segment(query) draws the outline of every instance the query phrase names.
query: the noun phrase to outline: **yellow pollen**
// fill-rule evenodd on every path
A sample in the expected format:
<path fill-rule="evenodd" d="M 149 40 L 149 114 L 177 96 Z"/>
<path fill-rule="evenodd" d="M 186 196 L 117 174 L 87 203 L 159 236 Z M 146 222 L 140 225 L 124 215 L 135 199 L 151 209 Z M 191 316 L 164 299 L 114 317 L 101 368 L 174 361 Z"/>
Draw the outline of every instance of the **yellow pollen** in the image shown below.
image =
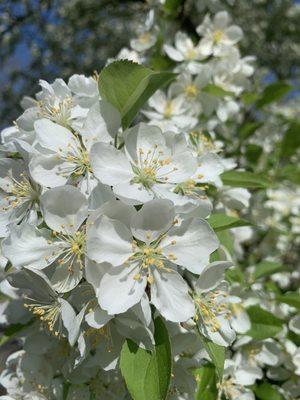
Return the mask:
<path fill-rule="evenodd" d="M 197 54 L 196 50 L 192 48 L 191 48 L 187 50 L 186 55 L 186 59 L 190 60 L 194 60 L 196 58 Z"/>
<path fill-rule="evenodd" d="M 213 35 L 213 39 L 214 43 L 218 44 L 222 39 L 224 35 L 224 33 L 220 30 L 216 30 L 218 31 L 215 31 Z"/>
<path fill-rule="evenodd" d="M 199 89 L 193 84 L 192 84 L 185 86 L 185 92 L 188 97 L 195 97 L 198 93 Z"/>
<path fill-rule="evenodd" d="M 173 113 L 174 108 L 173 103 L 172 101 L 167 101 L 167 102 L 164 109 L 164 117 L 167 119 L 171 118 L 171 117 Z"/>

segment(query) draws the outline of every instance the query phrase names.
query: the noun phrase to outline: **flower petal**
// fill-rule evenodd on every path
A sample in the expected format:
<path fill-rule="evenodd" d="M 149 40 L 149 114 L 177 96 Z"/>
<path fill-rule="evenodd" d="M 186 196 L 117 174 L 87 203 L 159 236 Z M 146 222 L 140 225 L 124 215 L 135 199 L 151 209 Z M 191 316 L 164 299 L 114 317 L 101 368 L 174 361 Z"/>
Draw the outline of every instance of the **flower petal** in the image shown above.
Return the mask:
<path fill-rule="evenodd" d="M 46 149 L 53 151 L 54 153 L 58 153 L 60 149 L 67 149 L 70 144 L 74 139 L 72 132 L 60 125 L 53 122 L 48 119 L 44 118 L 44 119 L 37 120 L 34 124 L 34 128 L 36 133 L 36 139 L 37 143 Z"/>
<path fill-rule="evenodd" d="M 130 230 L 122 223 L 116 220 L 114 220 L 102 215 L 89 227 L 87 235 L 87 255 L 93 260 L 99 263 L 106 262 L 110 263 L 114 266 L 118 266 L 124 263 L 132 253 L 132 236 Z"/>
<path fill-rule="evenodd" d="M 168 200 L 158 199 L 154 199 L 144 205 L 140 211 L 132 218 L 131 225 L 131 230 L 134 237 L 144 242 L 151 242 L 157 239 L 160 235 L 168 230 L 172 224 L 174 220 L 174 210 L 173 203 Z"/>
<path fill-rule="evenodd" d="M 168 272 L 162 272 L 156 269 L 153 272 L 154 281 L 151 287 L 151 302 L 166 319 L 173 322 L 184 322 L 194 316 L 194 305 L 192 300 L 188 293 L 188 286 L 182 277 L 176 271 Z"/>
<path fill-rule="evenodd" d="M 94 175 L 103 183 L 112 186 L 116 184 L 128 181 L 132 178 L 133 174 L 131 166 L 125 155 L 122 151 L 118 150 L 111 145 L 106 143 L 97 143 L 92 146 L 90 154 L 90 161 Z"/>
<path fill-rule="evenodd" d="M 46 223 L 49 227 L 55 231 L 60 232 L 62 231 L 70 234 L 75 233 L 87 217 L 88 207 L 87 201 L 84 195 L 79 190 L 74 187 L 69 185 L 58 187 L 47 191 L 40 197 L 41 210 Z"/>
<path fill-rule="evenodd" d="M 126 311 L 140 301 L 143 295 L 147 282 L 145 275 L 139 280 L 134 279 L 136 274 L 140 271 L 138 265 L 132 265 L 129 267 L 123 265 L 118 267 L 113 268 L 107 273 L 103 277 L 100 284 L 99 299 L 100 306 L 110 314 L 118 314 Z"/>
<path fill-rule="evenodd" d="M 169 234 L 161 243 L 161 247 L 165 256 L 167 257 L 171 254 L 176 257 L 176 264 L 180 265 L 194 273 L 199 274 L 208 263 L 210 254 L 218 248 L 219 244 L 217 237 L 210 226 L 205 220 L 198 218 L 194 218 L 183 221 L 180 226 L 172 229 Z"/>
<path fill-rule="evenodd" d="M 10 261 L 15 268 L 19 268 L 22 266 L 30 266 L 39 269 L 45 268 L 50 263 L 46 260 L 49 256 L 50 258 L 57 248 L 57 245 L 48 243 L 47 239 L 43 236 L 37 228 L 24 222 L 23 224 L 11 227 L 9 236 L 2 241 L 2 247 L 3 255 L 10 260 Z"/>

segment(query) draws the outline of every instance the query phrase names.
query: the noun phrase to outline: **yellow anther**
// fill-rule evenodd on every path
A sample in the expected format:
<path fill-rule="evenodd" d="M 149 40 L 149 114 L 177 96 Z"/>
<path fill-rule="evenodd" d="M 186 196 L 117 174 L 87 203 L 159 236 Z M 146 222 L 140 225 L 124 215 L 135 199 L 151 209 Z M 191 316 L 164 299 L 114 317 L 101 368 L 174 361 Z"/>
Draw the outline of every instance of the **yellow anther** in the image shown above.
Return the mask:
<path fill-rule="evenodd" d="M 138 273 L 134 275 L 133 279 L 137 281 L 139 281 L 141 279 L 141 275 L 142 274 Z"/>

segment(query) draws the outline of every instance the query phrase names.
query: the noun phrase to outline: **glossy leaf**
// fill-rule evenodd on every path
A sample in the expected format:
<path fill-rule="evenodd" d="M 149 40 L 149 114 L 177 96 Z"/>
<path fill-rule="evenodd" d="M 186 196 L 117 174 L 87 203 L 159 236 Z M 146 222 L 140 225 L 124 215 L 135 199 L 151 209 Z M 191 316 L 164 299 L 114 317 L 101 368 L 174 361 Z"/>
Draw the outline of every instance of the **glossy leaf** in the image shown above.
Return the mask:
<path fill-rule="evenodd" d="M 255 339 L 260 340 L 271 338 L 277 335 L 282 329 L 283 321 L 275 316 L 269 312 L 256 305 L 247 308 L 247 312 L 249 316 L 251 322 L 251 326 L 250 330 L 245 334 Z"/>
<path fill-rule="evenodd" d="M 98 82 L 99 86 L 99 90 L 101 97 L 117 108 L 121 114 L 122 120 L 122 125 L 124 129 L 128 127 L 140 109 L 145 103 L 154 93 L 158 89 L 169 82 L 176 77 L 176 74 L 169 72 L 156 72 L 139 64 L 126 60 L 122 60 L 111 63 L 101 71 Z"/>
<path fill-rule="evenodd" d="M 217 214 L 213 214 L 209 217 L 208 221 L 212 228 L 216 231 L 220 231 L 237 227 L 246 226 L 252 225 L 249 221 L 226 215 L 226 214 L 219 213 Z"/>
<path fill-rule="evenodd" d="M 164 400 L 168 393 L 171 375 L 171 349 L 167 330 L 163 323 L 162 319 L 159 317 L 155 319 L 155 349 L 151 352 L 138 347 L 135 343 L 130 340 L 126 340 L 121 352 L 120 367 L 128 389 L 133 399 L 134 400 Z"/>

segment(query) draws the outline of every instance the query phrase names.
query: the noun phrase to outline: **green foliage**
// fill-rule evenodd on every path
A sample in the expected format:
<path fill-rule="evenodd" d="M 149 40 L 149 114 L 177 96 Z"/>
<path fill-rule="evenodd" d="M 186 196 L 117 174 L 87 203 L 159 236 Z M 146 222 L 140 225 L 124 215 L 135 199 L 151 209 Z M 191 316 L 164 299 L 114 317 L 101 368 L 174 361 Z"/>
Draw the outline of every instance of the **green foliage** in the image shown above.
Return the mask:
<path fill-rule="evenodd" d="M 135 343 L 130 340 L 126 340 L 121 352 L 120 364 L 121 372 L 125 380 L 128 389 L 133 399 L 134 400 L 162 400 L 166 399 L 170 383 L 172 363 L 170 342 L 167 330 L 163 323 L 162 319 L 159 317 L 154 320 L 155 328 L 155 349 L 151 352 L 138 347 Z"/>
<path fill-rule="evenodd" d="M 251 225 L 251 222 L 250 222 L 246 220 L 233 217 L 220 213 L 216 213 L 218 214 L 213 214 L 209 217 L 208 221 L 211 226 L 216 232 L 232 228 Z"/>
<path fill-rule="evenodd" d="M 204 92 L 210 94 L 217 97 L 233 96 L 233 93 L 229 91 L 227 91 L 218 86 L 211 84 L 208 85 L 201 90 Z"/>
<path fill-rule="evenodd" d="M 255 393 L 258 399 L 263 400 L 284 400 L 282 395 L 280 394 L 276 388 L 269 383 L 267 382 L 265 382 L 261 384 L 255 389 Z"/>
<path fill-rule="evenodd" d="M 217 389 L 216 385 L 217 383 L 217 379 L 215 369 L 213 365 L 209 364 L 199 368 L 195 371 L 195 375 L 198 382 L 199 382 L 196 394 L 195 400 L 215 400 L 217 397 Z"/>
<path fill-rule="evenodd" d="M 139 110 L 154 93 L 155 91 L 175 78 L 176 74 L 169 72 L 156 72 L 139 64 L 126 60 L 113 62 L 102 70 L 99 76 L 99 90 L 101 97 L 106 100 L 117 108 L 121 114 L 123 128 L 125 129 L 129 126 Z"/>
<path fill-rule="evenodd" d="M 284 136 L 281 147 L 281 156 L 284 158 L 288 158 L 295 154 L 298 149 L 300 145 L 300 122 L 298 121 L 293 121 L 290 126 L 285 133 Z"/>
<path fill-rule="evenodd" d="M 284 268 L 284 266 L 279 263 L 270 261 L 262 261 L 262 262 L 256 265 L 253 277 L 255 280 L 272 274 L 283 270 Z"/>
<path fill-rule="evenodd" d="M 246 139 L 253 135 L 256 131 L 259 128 L 264 124 L 261 122 L 248 122 L 241 126 L 238 131 L 238 134 L 241 139 Z"/>
<path fill-rule="evenodd" d="M 262 94 L 256 102 L 256 106 L 257 108 L 261 108 L 280 99 L 289 92 L 292 88 L 293 87 L 283 82 L 275 82 L 265 87 L 265 88 Z"/>
<path fill-rule="evenodd" d="M 300 294 L 297 292 L 290 292 L 288 293 L 284 293 L 286 294 L 276 296 L 276 300 L 283 303 L 287 304 L 298 309 L 300 309 Z"/>
<path fill-rule="evenodd" d="M 216 369 L 216 372 L 219 380 L 221 381 L 223 376 L 224 370 L 225 355 L 226 349 L 225 347 L 218 345 L 214 343 L 202 335 L 200 333 L 200 338 Z"/>
<path fill-rule="evenodd" d="M 247 312 L 251 321 L 251 329 L 245 334 L 255 339 L 260 340 L 271 338 L 277 335 L 281 331 L 284 322 L 269 312 L 256 305 L 247 308 Z"/>
<path fill-rule="evenodd" d="M 226 171 L 220 176 L 224 184 L 229 186 L 246 188 L 253 189 L 264 189 L 270 186 L 271 184 L 267 178 L 263 175 L 250 172 L 242 171 Z"/>
<path fill-rule="evenodd" d="M 34 321 L 32 320 L 25 324 L 18 323 L 11 325 L 10 325 L 5 329 L 3 334 L 1 338 L 0 339 L 0 347 L 9 341 L 17 337 L 27 326 L 31 325 Z"/>

